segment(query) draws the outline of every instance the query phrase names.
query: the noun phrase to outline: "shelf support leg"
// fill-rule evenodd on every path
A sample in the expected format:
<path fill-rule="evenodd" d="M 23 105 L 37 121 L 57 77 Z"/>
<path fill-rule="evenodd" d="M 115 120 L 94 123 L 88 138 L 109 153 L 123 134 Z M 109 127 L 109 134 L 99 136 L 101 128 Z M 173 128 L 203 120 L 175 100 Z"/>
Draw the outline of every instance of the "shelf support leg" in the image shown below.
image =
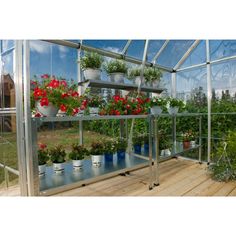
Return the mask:
<path fill-rule="evenodd" d="M 152 165 L 153 159 L 153 119 L 151 115 L 149 118 L 149 189 L 150 191 L 153 187 L 153 169 Z"/>
<path fill-rule="evenodd" d="M 160 173 L 159 166 L 159 145 L 158 128 L 157 119 L 155 116 L 154 121 L 154 136 L 155 152 L 156 158 L 154 164 L 155 162 L 155 180 L 154 185 L 157 186 L 159 185 L 159 177 Z"/>
<path fill-rule="evenodd" d="M 200 116 L 199 119 L 199 162 L 201 165 L 202 161 L 202 116 Z"/>

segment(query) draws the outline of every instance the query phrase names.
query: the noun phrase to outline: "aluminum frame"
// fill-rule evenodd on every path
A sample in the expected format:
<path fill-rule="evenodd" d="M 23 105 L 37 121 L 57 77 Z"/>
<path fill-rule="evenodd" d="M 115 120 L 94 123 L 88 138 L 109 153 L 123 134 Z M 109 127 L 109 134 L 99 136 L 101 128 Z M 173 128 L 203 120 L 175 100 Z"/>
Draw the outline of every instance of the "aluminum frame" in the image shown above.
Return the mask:
<path fill-rule="evenodd" d="M 158 52 L 157 52 L 152 61 L 155 65 L 156 61 L 162 52 L 166 47 L 168 44 L 170 40 L 166 40 Z"/>
<path fill-rule="evenodd" d="M 130 45 L 132 41 L 133 40 L 128 40 L 121 53 L 121 54 L 126 55 L 127 52 Z"/>

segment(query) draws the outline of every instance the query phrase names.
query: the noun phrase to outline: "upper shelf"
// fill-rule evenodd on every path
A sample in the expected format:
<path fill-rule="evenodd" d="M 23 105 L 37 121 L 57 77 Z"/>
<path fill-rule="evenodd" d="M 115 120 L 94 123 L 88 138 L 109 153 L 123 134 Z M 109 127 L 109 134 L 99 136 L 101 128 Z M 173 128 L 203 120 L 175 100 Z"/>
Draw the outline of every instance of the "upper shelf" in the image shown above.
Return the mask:
<path fill-rule="evenodd" d="M 105 88 L 115 89 L 128 90 L 138 89 L 138 86 L 134 84 L 130 84 L 118 83 L 108 81 L 100 80 L 84 80 L 86 81 L 79 82 L 78 85 L 86 88 L 88 87 Z M 160 93 L 166 89 L 163 88 L 156 88 L 144 86 L 141 86 L 141 91 L 146 92 Z"/>

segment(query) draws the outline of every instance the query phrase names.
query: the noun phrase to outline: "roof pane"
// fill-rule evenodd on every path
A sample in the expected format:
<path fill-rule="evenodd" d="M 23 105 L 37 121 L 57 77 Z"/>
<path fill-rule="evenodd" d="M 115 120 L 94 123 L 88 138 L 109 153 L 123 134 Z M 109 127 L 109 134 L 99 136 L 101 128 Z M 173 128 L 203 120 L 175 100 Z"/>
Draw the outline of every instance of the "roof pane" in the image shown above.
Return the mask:
<path fill-rule="evenodd" d="M 180 68 L 184 68 L 190 66 L 200 64 L 206 62 L 206 45 L 205 40 L 201 40 L 201 42 L 199 44 L 192 52 L 181 66 Z"/>
<path fill-rule="evenodd" d="M 165 41 L 166 40 L 150 40 L 149 43 L 148 47 L 147 60 L 151 62 L 156 54 L 160 49 L 163 45 Z"/>
<path fill-rule="evenodd" d="M 230 56 L 236 55 L 236 40 L 210 40 L 210 54 L 211 60 L 214 60 Z"/>
<path fill-rule="evenodd" d="M 142 60 L 144 48 L 145 42 L 145 40 L 132 40 L 132 41 L 128 49 L 127 54 L 129 56 Z"/>
<path fill-rule="evenodd" d="M 127 42 L 127 40 L 83 40 L 82 44 L 83 43 L 85 45 L 91 46 L 93 47 L 102 49 L 110 51 L 115 52 L 121 53 L 123 49 Z"/>
<path fill-rule="evenodd" d="M 171 40 L 167 45 L 166 47 L 160 55 L 159 59 L 158 57 L 156 63 L 164 66 L 173 68 L 178 62 L 189 48 L 192 44 L 193 44 L 194 40 Z"/>

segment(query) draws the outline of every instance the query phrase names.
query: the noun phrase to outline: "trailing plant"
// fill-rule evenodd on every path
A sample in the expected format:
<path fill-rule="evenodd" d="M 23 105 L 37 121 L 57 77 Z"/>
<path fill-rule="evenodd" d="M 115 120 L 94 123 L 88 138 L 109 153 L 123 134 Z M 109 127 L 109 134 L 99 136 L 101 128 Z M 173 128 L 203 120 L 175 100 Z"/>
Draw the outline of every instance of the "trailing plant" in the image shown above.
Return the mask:
<path fill-rule="evenodd" d="M 104 144 L 101 142 L 94 142 L 91 144 L 90 153 L 92 155 L 100 155 L 104 154 Z"/>
<path fill-rule="evenodd" d="M 69 154 L 69 158 L 72 160 L 82 160 L 87 156 L 89 155 L 89 151 L 82 145 L 74 144 L 72 144 L 72 150 Z"/>
<path fill-rule="evenodd" d="M 165 98 L 157 97 L 153 97 L 150 102 L 150 106 L 153 107 L 154 106 L 158 106 L 162 108 L 165 108 L 167 104 L 167 102 Z"/>
<path fill-rule="evenodd" d="M 49 150 L 50 160 L 54 163 L 61 163 L 65 162 L 66 153 L 64 149 L 61 145 L 57 145 L 59 146 L 56 146 L 52 148 Z"/>
<path fill-rule="evenodd" d="M 122 73 L 126 74 L 128 69 L 127 65 L 126 65 L 125 61 L 121 60 L 112 60 L 108 62 L 104 65 L 104 67 L 105 71 L 109 74 L 114 73 Z"/>
<path fill-rule="evenodd" d="M 167 106 L 172 107 L 179 107 L 180 109 L 185 107 L 185 105 L 183 101 L 182 100 L 170 97 L 167 99 Z"/>
<path fill-rule="evenodd" d="M 86 52 L 84 56 L 81 59 L 81 68 L 84 70 L 89 68 L 92 69 L 100 69 L 103 61 L 103 57 L 96 53 Z"/>
<path fill-rule="evenodd" d="M 131 80 L 135 79 L 135 77 L 137 77 L 141 75 L 141 69 L 142 71 L 141 67 L 133 67 L 135 68 L 131 68 L 128 72 L 128 79 Z"/>

